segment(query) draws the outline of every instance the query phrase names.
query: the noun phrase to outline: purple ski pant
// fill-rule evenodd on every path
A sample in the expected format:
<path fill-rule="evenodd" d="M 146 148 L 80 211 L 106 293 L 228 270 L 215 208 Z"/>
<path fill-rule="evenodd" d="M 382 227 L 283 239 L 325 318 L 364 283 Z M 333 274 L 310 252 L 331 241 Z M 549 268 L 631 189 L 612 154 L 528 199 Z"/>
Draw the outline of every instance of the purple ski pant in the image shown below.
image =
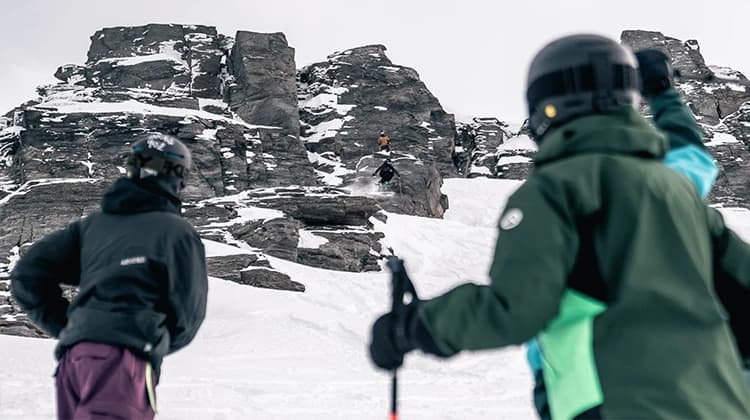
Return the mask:
<path fill-rule="evenodd" d="M 135 356 L 128 349 L 101 343 L 81 342 L 68 349 L 59 362 L 56 378 L 57 404 L 57 415 L 59 420 L 118 419 L 153 419 L 155 414 L 150 405 L 147 394 L 146 381 L 147 362 Z"/>

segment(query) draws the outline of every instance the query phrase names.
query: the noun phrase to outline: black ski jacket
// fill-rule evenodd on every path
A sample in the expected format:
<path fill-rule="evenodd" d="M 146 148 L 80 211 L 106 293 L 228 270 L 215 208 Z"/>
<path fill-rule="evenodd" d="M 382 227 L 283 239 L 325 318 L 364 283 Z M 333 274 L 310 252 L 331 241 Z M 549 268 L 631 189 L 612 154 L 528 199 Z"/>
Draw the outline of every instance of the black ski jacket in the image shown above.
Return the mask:
<path fill-rule="evenodd" d="M 177 196 L 148 178 L 136 182 L 122 177 L 103 196 L 102 210 L 45 237 L 33 245 L 17 263 L 11 275 L 12 294 L 31 319 L 59 342 L 54 355 L 59 359 L 68 348 L 81 341 L 101 342 L 125 347 L 151 362 L 157 372 L 164 356 L 185 346 L 193 339 L 205 316 L 207 292 L 207 276 L 204 247 L 197 232 L 180 214 L 181 204 Z M 60 283 L 79 286 L 79 292 L 70 304 L 61 295 Z"/>
<path fill-rule="evenodd" d="M 393 165 L 386 162 L 384 162 L 374 171 L 373 176 L 379 173 L 381 177 L 386 178 L 391 178 L 394 174 L 400 176 L 400 175 Z"/>

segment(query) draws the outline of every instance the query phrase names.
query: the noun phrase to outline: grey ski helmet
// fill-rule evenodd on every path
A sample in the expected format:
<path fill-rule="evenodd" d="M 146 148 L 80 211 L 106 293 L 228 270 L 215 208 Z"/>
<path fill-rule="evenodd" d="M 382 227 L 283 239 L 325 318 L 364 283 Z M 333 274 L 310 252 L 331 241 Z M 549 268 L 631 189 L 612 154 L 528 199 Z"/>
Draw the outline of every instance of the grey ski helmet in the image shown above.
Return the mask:
<path fill-rule="evenodd" d="M 160 176 L 179 180 L 179 187 L 184 189 L 184 180 L 192 166 L 191 154 L 188 148 L 174 136 L 158 133 L 147 133 L 132 145 L 130 154 L 127 163 L 127 177 L 137 179 L 153 176 Z"/>
<path fill-rule="evenodd" d="M 637 61 L 632 51 L 613 40 L 602 36 L 589 34 L 578 34 L 564 37 L 552 42 L 540 50 L 534 58 L 529 68 L 526 93 L 529 116 L 529 127 L 534 138 L 538 143 L 550 128 L 559 126 L 579 116 L 614 112 L 624 108 L 637 106 L 639 99 L 639 91 L 637 71 Z"/>

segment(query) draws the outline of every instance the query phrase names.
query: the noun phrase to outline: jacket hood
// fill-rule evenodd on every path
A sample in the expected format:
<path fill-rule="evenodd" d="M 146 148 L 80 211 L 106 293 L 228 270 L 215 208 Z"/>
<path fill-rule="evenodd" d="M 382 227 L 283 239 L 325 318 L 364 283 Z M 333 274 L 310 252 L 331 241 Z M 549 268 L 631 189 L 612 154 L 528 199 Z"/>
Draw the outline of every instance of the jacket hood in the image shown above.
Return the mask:
<path fill-rule="evenodd" d="M 114 182 L 102 199 L 102 209 L 103 213 L 120 214 L 126 214 L 159 211 L 181 214 L 181 200 L 171 184 L 156 177 L 151 177 L 136 180 L 125 178 L 121 178 Z"/>
<path fill-rule="evenodd" d="M 668 144 L 666 137 L 654 128 L 634 110 L 629 110 L 612 114 L 594 115 L 582 117 L 563 125 L 550 132 L 543 140 L 540 145 L 539 151 L 534 158 L 535 164 L 540 165 L 556 160 L 574 155 L 589 153 L 624 154 L 656 159 L 662 159 L 667 152 Z"/>

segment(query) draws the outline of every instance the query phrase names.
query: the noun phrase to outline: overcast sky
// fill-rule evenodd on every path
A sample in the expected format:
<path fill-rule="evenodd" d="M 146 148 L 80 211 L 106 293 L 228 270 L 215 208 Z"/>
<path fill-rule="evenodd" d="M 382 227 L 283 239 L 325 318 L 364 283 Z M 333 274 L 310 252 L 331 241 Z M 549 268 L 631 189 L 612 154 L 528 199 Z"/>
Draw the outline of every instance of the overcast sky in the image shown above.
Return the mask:
<path fill-rule="evenodd" d="M 23 0 L 3 2 L 0 20 L 0 114 L 35 96 L 35 85 L 55 81 L 52 75 L 62 63 L 84 63 L 91 36 L 98 28 L 151 23 L 178 23 L 214 25 L 222 33 L 233 36 L 236 31 L 283 32 L 296 52 L 297 68 L 323 59 L 332 52 L 372 43 L 385 44 L 392 62 L 416 69 L 427 86 L 449 112 L 474 115 L 492 115 L 502 119 L 519 121 L 524 118 L 524 89 L 526 69 L 534 53 L 551 39 L 573 32 L 594 32 L 617 38 L 623 29 L 655 30 L 680 39 L 697 39 L 707 63 L 729 66 L 750 76 L 750 0 L 738 0 L 705 2 L 685 1 L 632 0 L 621 2 L 597 0 L 537 1 L 449 0 L 329 0 L 303 1 L 281 0 L 129 0 L 125 1 L 79 0 Z"/>

